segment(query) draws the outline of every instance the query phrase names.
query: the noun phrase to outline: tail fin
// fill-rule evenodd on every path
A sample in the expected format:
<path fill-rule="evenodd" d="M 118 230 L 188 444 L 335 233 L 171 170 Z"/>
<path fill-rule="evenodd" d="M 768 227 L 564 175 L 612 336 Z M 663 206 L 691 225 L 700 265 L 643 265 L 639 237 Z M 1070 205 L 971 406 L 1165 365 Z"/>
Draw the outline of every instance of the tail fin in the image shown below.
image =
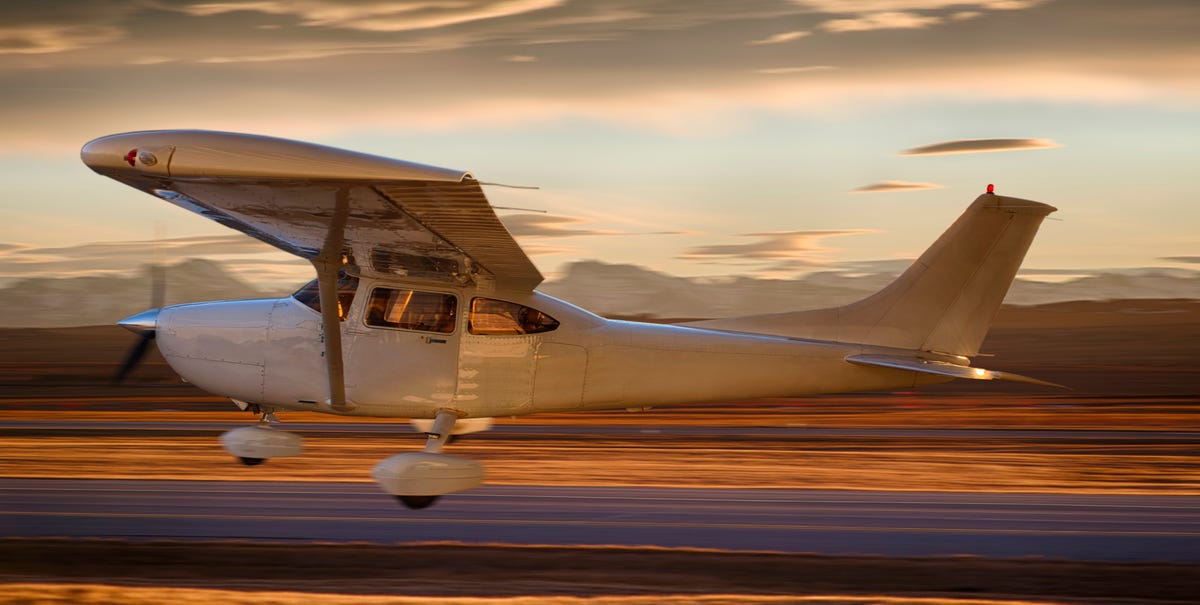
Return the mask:
<path fill-rule="evenodd" d="M 988 329 L 1043 219 L 1056 208 L 1042 203 L 986 193 L 978 197 L 956 221 L 895 281 L 876 294 L 844 307 L 690 323 L 697 327 L 866 344 L 968 356 L 977 354 Z"/>

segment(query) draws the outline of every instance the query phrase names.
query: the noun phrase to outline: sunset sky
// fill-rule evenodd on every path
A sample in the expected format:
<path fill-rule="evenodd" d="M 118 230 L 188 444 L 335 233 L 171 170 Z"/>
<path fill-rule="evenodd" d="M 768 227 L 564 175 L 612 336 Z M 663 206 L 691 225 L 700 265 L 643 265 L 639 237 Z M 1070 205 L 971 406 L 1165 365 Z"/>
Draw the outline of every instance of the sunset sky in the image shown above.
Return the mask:
<path fill-rule="evenodd" d="M 491 187 L 487 195 L 497 205 L 544 210 L 548 214 L 501 213 L 537 265 L 550 277 L 574 259 L 632 263 L 679 275 L 796 276 L 812 270 L 868 268 L 915 257 L 991 182 L 1002 193 L 1057 205 L 1026 260 L 1024 276 L 1051 279 L 1114 268 L 1151 267 L 1200 268 L 1200 4 L 1192 0 L 751 0 L 738 2 L 575 0 L 470 0 L 411 2 L 104 0 L 99 1 L 6 3 L 0 9 L 0 286 L 18 277 L 131 271 L 150 260 L 155 237 L 160 260 L 202 256 L 228 261 L 244 277 L 264 284 L 306 280 L 312 269 L 243 236 L 93 173 L 79 161 L 78 149 L 91 138 L 129 130 L 196 128 L 274 135 L 470 171 L 481 180 L 541 187 L 535 191 Z"/>

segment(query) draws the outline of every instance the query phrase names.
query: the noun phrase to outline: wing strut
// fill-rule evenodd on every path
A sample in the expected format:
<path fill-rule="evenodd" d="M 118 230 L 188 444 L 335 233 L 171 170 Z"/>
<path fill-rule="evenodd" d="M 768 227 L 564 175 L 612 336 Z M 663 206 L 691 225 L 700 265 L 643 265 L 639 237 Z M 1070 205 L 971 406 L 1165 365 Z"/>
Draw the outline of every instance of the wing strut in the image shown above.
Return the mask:
<path fill-rule="evenodd" d="M 338 290 L 339 271 L 343 264 L 344 233 L 349 211 L 349 187 L 340 187 L 337 192 L 334 212 L 320 254 L 311 261 L 317 273 L 329 388 L 329 404 L 334 411 L 348 411 L 355 407 L 346 401 L 345 388 Z"/>

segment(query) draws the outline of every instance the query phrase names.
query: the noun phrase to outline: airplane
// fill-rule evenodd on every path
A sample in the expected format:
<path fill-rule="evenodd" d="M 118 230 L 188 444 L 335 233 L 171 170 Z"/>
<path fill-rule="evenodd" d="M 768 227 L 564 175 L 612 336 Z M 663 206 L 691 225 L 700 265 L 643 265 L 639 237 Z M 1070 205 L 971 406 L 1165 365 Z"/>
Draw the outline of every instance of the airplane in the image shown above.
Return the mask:
<path fill-rule="evenodd" d="M 442 452 L 452 436 L 490 429 L 492 419 L 546 412 L 648 408 L 703 402 L 907 388 L 957 379 L 1013 381 L 1058 387 L 1038 379 L 970 365 L 1043 219 L 1056 209 L 1048 204 L 995 194 L 991 184 L 905 272 L 880 291 L 848 306 L 663 325 L 608 319 L 537 291 L 542 275 L 503 226 L 472 173 L 265 136 L 197 130 L 164 130 L 117 134 L 92 140 L 81 149 L 81 160 L 94 171 L 312 262 L 317 278 L 286 298 L 206 302 L 156 307 L 118 322 L 141 337 L 126 366 L 134 364 L 152 339 L 174 371 L 185 380 L 260 416 L 258 423 L 224 433 L 223 448 L 246 465 L 303 452 L 301 437 L 276 428 L 276 411 L 299 410 L 350 416 L 410 419 L 427 437 L 423 451 L 396 454 L 375 465 L 371 474 L 383 490 L 411 509 L 425 508 L 444 495 L 474 488 L 485 480 L 481 463 Z"/>

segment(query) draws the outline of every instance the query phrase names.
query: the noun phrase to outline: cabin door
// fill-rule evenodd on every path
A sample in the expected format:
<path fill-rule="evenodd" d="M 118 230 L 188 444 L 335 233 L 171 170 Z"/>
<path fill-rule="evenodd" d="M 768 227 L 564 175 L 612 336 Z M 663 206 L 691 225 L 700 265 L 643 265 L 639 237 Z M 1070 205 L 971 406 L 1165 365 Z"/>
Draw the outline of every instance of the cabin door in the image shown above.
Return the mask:
<path fill-rule="evenodd" d="M 400 286 L 373 285 L 367 295 L 361 320 L 348 330 L 348 349 L 345 354 L 347 397 L 351 403 L 365 405 L 393 405 L 434 409 L 450 405 L 454 397 L 458 376 L 457 367 L 460 330 L 458 326 L 459 300 L 456 293 Z"/>

